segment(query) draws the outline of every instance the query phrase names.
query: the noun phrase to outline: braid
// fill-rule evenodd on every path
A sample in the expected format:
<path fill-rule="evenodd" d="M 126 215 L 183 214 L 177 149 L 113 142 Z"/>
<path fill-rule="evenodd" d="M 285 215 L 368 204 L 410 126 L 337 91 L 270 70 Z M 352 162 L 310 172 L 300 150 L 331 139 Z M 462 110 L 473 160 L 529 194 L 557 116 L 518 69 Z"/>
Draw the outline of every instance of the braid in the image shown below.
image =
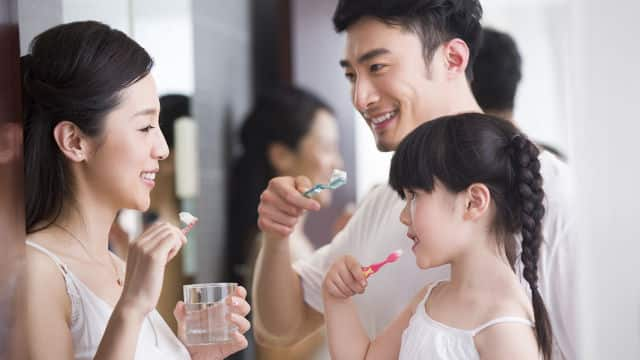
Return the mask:
<path fill-rule="evenodd" d="M 545 213 L 545 209 L 543 204 L 544 194 L 540 172 L 540 163 L 538 159 L 539 149 L 523 135 L 518 134 L 512 140 L 511 144 L 513 151 L 513 162 L 515 170 L 517 191 L 520 201 L 520 222 L 522 234 L 522 252 L 521 256 L 524 267 L 523 276 L 529 284 L 531 290 L 537 342 L 546 360 L 550 359 L 552 344 L 552 332 L 549 317 L 537 285 L 538 279 L 537 266 L 538 268 L 539 251 L 542 241 L 542 219 Z"/>

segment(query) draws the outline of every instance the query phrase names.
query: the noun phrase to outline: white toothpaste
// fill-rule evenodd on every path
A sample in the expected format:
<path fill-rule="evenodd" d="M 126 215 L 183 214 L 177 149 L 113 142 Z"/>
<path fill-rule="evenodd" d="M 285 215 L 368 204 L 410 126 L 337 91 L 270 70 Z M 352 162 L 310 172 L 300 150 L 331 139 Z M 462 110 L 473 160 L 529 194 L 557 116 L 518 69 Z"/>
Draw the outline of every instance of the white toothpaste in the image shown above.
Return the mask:
<path fill-rule="evenodd" d="M 188 212 L 180 212 L 179 215 L 180 221 L 187 225 L 191 224 L 198 220 L 199 219 Z"/>

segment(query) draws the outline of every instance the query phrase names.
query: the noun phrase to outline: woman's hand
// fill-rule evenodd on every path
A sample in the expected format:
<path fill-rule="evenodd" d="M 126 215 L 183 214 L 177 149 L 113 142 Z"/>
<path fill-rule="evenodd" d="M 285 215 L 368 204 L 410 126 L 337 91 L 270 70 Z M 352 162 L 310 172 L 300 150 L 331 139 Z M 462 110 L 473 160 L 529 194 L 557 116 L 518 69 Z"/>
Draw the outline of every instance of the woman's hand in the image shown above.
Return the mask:
<path fill-rule="evenodd" d="M 357 294 L 362 294 L 365 290 L 367 285 L 367 281 L 362 269 L 362 265 L 353 257 L 347 255 L 338 258 L 330 268 L 325 277 L 323 284 L 323 290 L 324 294 L 339 299 L 346 299 Z"/>
<path fill-rule="evenodd" d="M 235 294 L 225 300 L 231 310 L 230 319 L 233 324 L 237 326 L 238 330 L 233 335 L 233 341 L 229 343 L 205 345 L 201 345 L 187 346 L 193 360 L 207 359 L 208 360 L 222 360 L 228 356 L 246 348 L 248 343 L 244 335 L 250 328 L 250 323 L 245 317 L 250 311 L 250 306 L 245 300 L 247 293 L 243 286 L 238 286 Z M 185 320 L 186 314 L 184 302 L 178 302 L 174 311 L 174 315 L 178 323 L 178 336 L 184 343 L 185 339 Z"/>
<path fill-rule="evenodd" d="M 145 231 L 142 235 L 130 244 L 127 259 L 125 283 L 121 297 L 118 304 L 119 308 L 125 308 L 128 312 L 143 316 L 155 309 L 161 292 L 166 264 L 176 255 L 187 240 L 184 234 L 175 226 L 165 222 L 158 222 Z"/>

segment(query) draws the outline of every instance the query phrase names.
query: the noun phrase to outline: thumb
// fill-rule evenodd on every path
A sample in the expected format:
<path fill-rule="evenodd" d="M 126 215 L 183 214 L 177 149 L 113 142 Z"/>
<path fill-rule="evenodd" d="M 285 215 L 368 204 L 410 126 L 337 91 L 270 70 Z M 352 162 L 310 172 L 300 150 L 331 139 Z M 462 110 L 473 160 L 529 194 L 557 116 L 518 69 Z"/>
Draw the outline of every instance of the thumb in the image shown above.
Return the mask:
<path fill-rule="evenodd" d="M 296 189 L 300 192 L 304 192 L 310 189 L 313 185 L 311 181 L 308 177 L 304 176 L 299 176 L 295 178 L 295 185 Z"/>

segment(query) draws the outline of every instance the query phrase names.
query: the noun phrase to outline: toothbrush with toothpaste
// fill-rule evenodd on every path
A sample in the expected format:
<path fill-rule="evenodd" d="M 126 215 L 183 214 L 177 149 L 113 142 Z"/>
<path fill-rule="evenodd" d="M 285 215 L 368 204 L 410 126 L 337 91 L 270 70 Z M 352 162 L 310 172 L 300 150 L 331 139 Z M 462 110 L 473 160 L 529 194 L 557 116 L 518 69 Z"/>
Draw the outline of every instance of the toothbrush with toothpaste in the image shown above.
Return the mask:
<path fill-rule="evenodd" d="M 377 272 L 385 265 L 397 261 L 403 252 L 401 249 L 398 249 L 389 254 L 386 259 L 380 262 L 372 264 L 368 266 L 362 268 L 365 278 L 369 278 L 369 277 Z"/>
<path fill-rule="evenodd" d="M 328 189 L 333 190 L 347 183 L 347 173 L 342 170 L 334 169 L 328 184 L 316 184 L 310 189 L 304 192 L 303 196 L 310 198 L 323 190 Z"/>
<path fill-rule="evenodd" d="M 182 230 L 181 230 L 184 235 L 187 235 L 198 221 L 199 219 L 188 212 L 184 211 L 179 213 L 179 217 L 180 221 L 186 225 Z"/>

